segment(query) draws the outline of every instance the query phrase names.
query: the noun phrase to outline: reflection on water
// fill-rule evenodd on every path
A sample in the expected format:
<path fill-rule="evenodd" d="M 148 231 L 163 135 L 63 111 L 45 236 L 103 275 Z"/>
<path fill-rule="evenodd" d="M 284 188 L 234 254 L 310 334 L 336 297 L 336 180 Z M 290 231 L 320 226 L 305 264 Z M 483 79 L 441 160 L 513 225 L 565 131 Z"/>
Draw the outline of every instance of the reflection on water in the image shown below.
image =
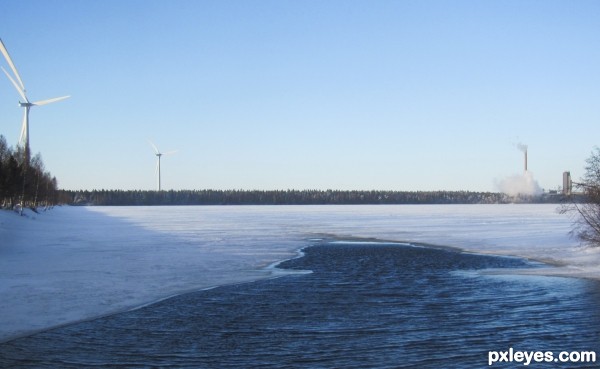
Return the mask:
<path fill-rule="evenodd" d="M 276 279 L 223 287 L 179 296 L 138 310 L 60 328 L 0 345 L 0 366 L 47 368 L 58 367 L 92 367 L 307 368 L 464 368 L 487 367 L 488 351 L 516 350 L 529 351 L 600 351 L 600 286 L 596 281 L 574 279 L 480 273 L 487 269 L 532 267 L 525 260 L 468 254 L 451 251 L 388 244 L 370 245 L 335 243 L 306 248 L 304 257 L 282 263 L 281 268 L 313 270 L 312 274 L 292 275 Z M 595 365 L 551 363 L 553 368 L 591 367 Z M 520 364 L 501 363 L 501 368 L 524 367 Z M 532 363 L 533 368 L 546 364 Z"/>

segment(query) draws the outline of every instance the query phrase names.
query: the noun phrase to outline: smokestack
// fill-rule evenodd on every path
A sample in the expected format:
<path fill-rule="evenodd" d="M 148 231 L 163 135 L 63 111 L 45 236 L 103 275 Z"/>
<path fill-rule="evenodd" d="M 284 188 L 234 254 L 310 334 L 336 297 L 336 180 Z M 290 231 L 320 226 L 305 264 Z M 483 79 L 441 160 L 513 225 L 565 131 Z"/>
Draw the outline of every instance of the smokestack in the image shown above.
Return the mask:
<path fill-rule="evenodd" d="M 524 144 L 520 143 L 516 144 L 516 146 L 518 149 L 524 153 L 524 169 L 526 173 L 528 171 L 527 162 L 527 154 L 528 146 Z"/>

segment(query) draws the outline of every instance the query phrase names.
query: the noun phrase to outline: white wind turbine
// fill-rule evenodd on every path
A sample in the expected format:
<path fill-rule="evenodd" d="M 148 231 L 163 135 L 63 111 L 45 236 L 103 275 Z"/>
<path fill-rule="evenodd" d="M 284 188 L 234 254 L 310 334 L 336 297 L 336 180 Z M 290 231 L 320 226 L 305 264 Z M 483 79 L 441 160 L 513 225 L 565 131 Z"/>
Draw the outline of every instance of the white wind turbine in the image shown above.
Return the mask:
<path fill-rule="evenodd" d="M 0 51 L 4 56 L 14 74 L 14 79 L 2 66 L 1 68 L 8 78 L 12 83 L 23 100 L 24 102 L 19 101 L 19 105 L 24 108 L 24 116 L 20 135 L 19 144 L 25 151 L 25 154 L 28 160 L 28 157 L 30 152 L 29 141 L 29 112 L 31 107 L 44 105 L 62 100 L 71 96 L 66 96 L 55 98 L 34 102 L 30 102 L 26 95 L 26 89 L 14 64 L 6 48 L 1 39 L 0 40 Z"/>
<path fill-rule="evenodd" d="M 150 141 L 149 140 L 150 145 L 154 148 L 155 154 L 157 158 L 157 165 L 156 169 L 157 177 L 158 191 L 161 191 L 161 157 L 164 155 L 169 155 L 174 153 L 177 151 L 170 151 L 165 153 L 161 153 L 158 149 L 155 144 Z"/>

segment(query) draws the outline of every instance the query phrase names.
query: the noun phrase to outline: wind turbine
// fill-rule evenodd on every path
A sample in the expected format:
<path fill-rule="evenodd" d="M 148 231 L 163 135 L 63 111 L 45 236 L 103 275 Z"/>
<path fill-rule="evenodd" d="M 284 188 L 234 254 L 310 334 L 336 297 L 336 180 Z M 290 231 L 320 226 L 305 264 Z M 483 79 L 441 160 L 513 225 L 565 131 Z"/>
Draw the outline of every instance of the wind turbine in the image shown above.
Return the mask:
<path fill-rule="evenodd" d="M 156 169 L 158 186 L 158 191 L 161 191 L 161 157 L 164 155 L 169 155 L 174 153 L 177 151 L 172 151 L 164 153 L 161 153 L 158 149 L 155 144 L 150 141 L 149 140 L 150 145 L 154 148 L 155 154 L 157 158 L 157 165 Z"/>
<path fill-rule="evenodd" d="M 19 106 L 24 107 L 24 116 L 20 135 L 19 144 L 25 151 L 26 160 L 28 161 L 30 152 L 29 139 L 29 112 L 31 107 L 36 106 L 40 106 L 66 99 L 71 96 L 66 96 L 33 102 L 30 102 L 26 95 L 26 90 L 21 78 L 2 40 L 0 38 L 0 51 L 4 56 L 14 74 L 14 79 L 2 66 L 1 68 L 8 78 L 12 83 L 23 100 L 24 102 L 19 101 Z"/>

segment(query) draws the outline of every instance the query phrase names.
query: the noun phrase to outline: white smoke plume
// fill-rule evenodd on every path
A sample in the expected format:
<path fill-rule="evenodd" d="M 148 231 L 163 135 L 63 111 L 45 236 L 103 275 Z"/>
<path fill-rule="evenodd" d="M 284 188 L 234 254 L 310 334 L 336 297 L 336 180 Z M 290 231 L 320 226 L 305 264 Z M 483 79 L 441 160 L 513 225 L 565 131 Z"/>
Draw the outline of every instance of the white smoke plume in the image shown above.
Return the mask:
<path fill-rule="evenodd" d="M 506 178 L 496 183 L 496 185 L 499 191 L 513 197 L 520 195 L 532 196 L 541 194 L 543 191 L 542 189 L 534 178 L 531 172 L 527 171 L 520 175 L 514 175 Z"/>
<path fill-rule="evenodd" d="M 543 191 L 536 180 L 533 178 L 533 174 L 530 171 L 526 170 L 520 175 L 513 175 L 495 183 L 499 191 L 513 197 L 520 195 L 533 196 L 541 194 Z M 522 152 L 526 154 L 528 149 L 527 145 L 522 143 L 518 143 L 514 145 Z"/>

